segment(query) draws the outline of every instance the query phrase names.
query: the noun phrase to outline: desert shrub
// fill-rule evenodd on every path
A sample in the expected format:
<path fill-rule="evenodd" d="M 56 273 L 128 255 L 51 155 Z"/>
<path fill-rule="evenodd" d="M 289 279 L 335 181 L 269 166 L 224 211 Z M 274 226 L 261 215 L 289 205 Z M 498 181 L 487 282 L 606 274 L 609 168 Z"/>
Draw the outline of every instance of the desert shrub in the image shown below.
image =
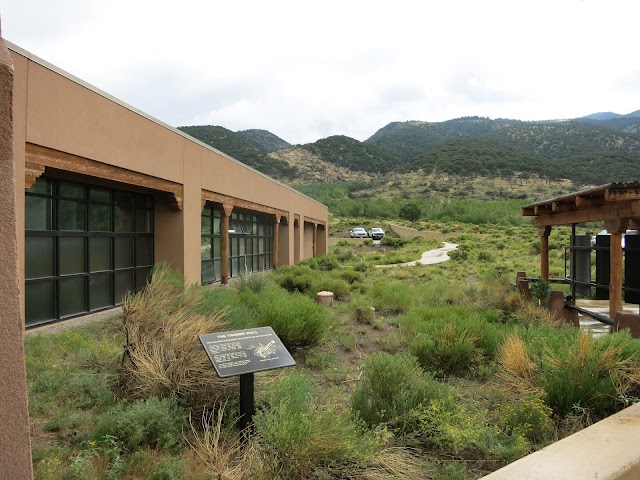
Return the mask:
<path fill-rule="evenodd" d="M 447 254 L 452 261 L 459 262 L 468 260 L 469 256 L 468 251 L 466 250 L 459 249 L 451 251 Z"/>
<path fill-rule="evenodd" d="M 410 350 L 412 354 L 416 355 L 422 366 L 439 376 L 452 375 L 461 375 L 480 365 L 486 359 L 493 359 L 503 339 L 502 331 L 493 320 L 495 316 L 495 311 L 489 310 L 478 311 L 472 307 L 453 306 L 443 307 L 420 307 L 409 312 L 398 318 L 399 325 L 406 336 L 411 339 Z"/>
<path fill-rule="evenodd" d="M 551 292 L 551 285 L 547 282 L 538 277 L 538 281 L 531 283 L 531 292 L 534 298 L 540 302 L 545 301 L 549 296 Z"/>
<path fill-rule="evenodd" d="M 319 403 L 312 385 L 307 379 L 299 374 L 290 374 L 270 384 L 267 398 L 268 406 L 257 413 L 254 417 L 256 440 L 260 445 L 263 453 L 267 458 L 273 474 L 282 479 L 313 478 L 342 478 L 327 472 L 333 470 L 353 473 L 362 467 L 383 448 L 381 443 L 373 432 L 362 431 L 347 412 L 341 410 L 336 406 L 326 406 Z"/>
<path fill-rule="evenodd" d="M 98 418 L 95 436 L 98 440 L 108 434 L 118 439 L 127 450 L 133 451 L 145 446 L 167 450 L 175 449 L 182 445 L 182 430 L 187 418 L 186 412 L 180 407 L 174 399 L 168 398 L 160 399 L 151 397 L 143 400 L 138 400 L 129 405 L 121 403 L 108 410 Z"/>
<path fill-rule="evenodd" d="M 344 250 L 346 251 L 335 252 L 337 260 L 341 262 L 346 262 L 353 259 L 355 255 L 354 254 L 352 250 Z"/>
<path fill-rule="evenodd" d="M 410 243 L 410 240 L 397 237 L 386 236 L 385 235 L 380 242 L 381 245 L 391 247 L 400 247 L 404 246 L 409 243 Z"/>
<path fill-rule="evenodd" d="M 396 281 L 386 282 L 388 281 L 379 281 L 373 285 L 369 294 L 373 298 L 374 306 L 377 310 L 384 311 L 392 313 L 397 312 L 403 312 L 409 309 L 414 304 L 414 296 L 411 288 L 408 288 L 406 282 Z"/>
<path fill-rule="evenodd" d="M 345 281 L 341 279 L 329 277 L 319 277 L 314 280 L 312 288 L 309 293 L 315 298 L 315 293 L 322 291 L 329 291 L 333 293 L 336 300 L 344 300 L 348 298 L 351 290 L 350 285 Z"/>
<path fill-rule="evenodd" d="M 122 319 L 126 340 L 121 373 L 121 382 L 127 394 L 134 398 L 165 397 L 176 397 L 182 405 L 200 410 L 204 406 L 229 395 L 233 384 L 228 380 L 220 379 L 212 368 L 209 358 L 197 339 L 199 334 L 226 330 L 227 325 L 220 310 L 203 313 L 201 299 L 203 289 L 196 285 L 185 285 L 182 275 L 172 270 L 165 263 L 154 267 L 151 281 L 142 292 L 123 298 L 123 315 Z"/>
<path fill-rule="evenodd" d="M 431 398 L 435 398 L 442 394 L 442 387 L 419 367 L 415 358 L 408 355 L 395 355 L 379 352 L 368 357 L 364 366 L 364 372 L 357 386 L 352 395 L 352 411 L 368 425 L 373 426 L 396 419 L 405 415 Z"/>
<path fill-rule="evenodd" d="M 244 295 L 243 299 L 256 313 L 255 326 L 271 326 L 283 342 L 288 348 L 315 345 L 322 339 L 329 326 L 326 316 L 326 309 L 312 300 L 308 297 L 298 293 L 290 294 L 283 290 L 276 287 L 268 288 L 261 294 Z"/>
<path fill-rule="evenodd" d="M 450 324 L 442 327 L 436 336 L 431 336 L 424 334 L 419 335 L 409 344 L 409 350 L 418 360 L 421 365 L 441 377 L 449 375 L 461 375 L 467 372 L 472 366 L 481 362 L 481 355 L 475 345 L 478 339 L 466 329 L 458 328 Z"/>
<path fill-rule="evenodd" d="M 517 434 L 521 435 L 531 442 L 543 442 L 551 439 L 554 432 L 554 424 L 552 418 L 552 410 L 544 402 L 541 398 L 536 397 L 519 401 L 518 403 L 501 408 L 501 415 L 504 419 L 505 431 L 509 434 Z"/>
<path fill-rule="evenodd" d="M 342 279 L 350 284 L 352 284 L 356 282 L 362 282 L 363 278 L 363 275 L 357 271 L 351 270 L 345 270 L 341 272 L 340 271 L 340 276 Z"/>
<path fill-rule="evenodd" d="M 346 240 L 339 240 L 336 245 L 340 247 L 350 247 L 355 246 L 355 242 L 351 242 Z"/>
<path fill-rule="evenodd" d="M 267 275 L 263 273 L 246 273 L 233 278 L 229 283 L 233 289 L 239 292 L 246 290 L 250 290 L 256 293 L 260 292 L 269 284 L 269 279 Z"/>
<path fill-rule="evenodd" d="M 329 271 L 341 268 L 338 260 L 335 256 L 330 254 L 326 254 L 305 261 L 303 264 L 307 264 L 311 269 Z"/>
<path fill-rule="evenodd" d="M 353 267 L 353 269 L 357 272 L 367 272 L 371 267 L 363 260 L 361 261 L 356 263 Z"/>
<path fill-rule="evenodd" d="M 467 404 L 456 401 L 449 396 L 429 401 L 412 410 L 407 416 L 406 424 L 410 427 L 408 437 L 411 441 L 439 451 L 445 452 L 466 458 L 482 459 L 493 464 L 493 469 L 502 465 L 512 462 L 528 453 L 528 445 L 524 437 L 516 433 L 508 434 L 502 431 L 496 426 L 489 423 L 485 412 Z"/>
<path fill-rule="evenodd" d="M 478 260 L 482 262 L 486 262 L 488 263 L 493 262 L 495 261 L 495 257 L 492 253 L 488 252 L 485 250 L 481 250 L 478 254 Z"/>
<path fill-rule="evenodd" d="M 312 269 L 306 265 L 299 265 L 292 267 L 282 269 L 276 279 L 276 283 L 289 292 L 296 292 L 305 293 L 311 290 L 315 275 Z"/>

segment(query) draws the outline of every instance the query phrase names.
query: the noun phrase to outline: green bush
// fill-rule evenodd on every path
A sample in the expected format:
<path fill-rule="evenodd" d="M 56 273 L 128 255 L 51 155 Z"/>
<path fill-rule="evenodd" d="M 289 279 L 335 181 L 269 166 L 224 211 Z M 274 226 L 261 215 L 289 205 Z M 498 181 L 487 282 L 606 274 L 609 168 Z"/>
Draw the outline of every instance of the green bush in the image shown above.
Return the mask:
<path fill-rule="evenodd" d="M 329 291 L 333 293 L 336 300 L 346 300 L 349 296 L 351 289 L 350 285 L 345 281 L 341 279 L 329 277 L 319 277 L 314 280 L 312 288 L 309 292 L 314 299 L 317 292 L 324 291 Z"/>
<path fill-rule="evenodd" d="M 410 343 L 409 348 L 410 353 L 417 357 L 420 364 L 426 369 L 433 372 L 440 377 L 451 375 L 463 375 L 474 365 L 480 364 L 481 356 L 475 344 L 477 340 L 467 329 L 457 328 L 453 325 L 446 325 L 434 336 L 423 334 L 419 335 Z"/>
<path fill-rule="evenodd" d="M 363 276 L 360 272 L 353 270 L 348 270 L 348 269 L 341 272 L 340 271 L 340 276 L 342 279 L 350 284 L 352 284 L 356 282 L 362 282 L 364 277 Z"/>
<path fill-rule="evenodd" d="M 263 273 L 248 273 L 246 274 L 242 274 L 230 280 L 230 286 L 239 292 L 246 290 L 250 290 L 256 293 L 260 292 L 268 285 L 269 279 L 267 275 Z"/>
<path fill-rule="evenodd" d="M 326 309 L 309 298 L 301 294 L 296 293 L 290 294 L 278 288 L 267 288 L 261 295 L 247 295 L 243 297 L 256 312 L 256 326 L 271 326 L 283 342 L 288 348 L 315 345 L 322 339 L 329 326 L 326 316 Z"/>
<path fill-rule="evenodd" d="M 414 303 L 415 298 L 411 288 L 408 288 L 406 282 L 396 281 L 379 281 L 371 287 L 370 295 L 373 299 L 373 305 L 377 310 L 392 313 L 403 312 L 409 309 Z"/>
<path fill-rule="evenodd" d="M 539 398 L 532 398 L 527 400 L 521 401 L 513 405 L 507 405 L 501 409 L 501 416 L 504 420 L 505 430 L 508 434 L 520 434 L 532 442 L 540 442 L 550 440 L 554 432 L 554 425 L 552 419 L 552 410 Z"/>
<path fill-rule="evenodd" d="M 95 435 L 97 439 L 110 435 L 118 439 L 130 452 L 145 446 L 155 448 L 170 450 L 182 446 L 182 428 L 185 424 L 187 415 L 185 411 L 179 407 L 176 401 L 170 398 L 159 399 L 154 396 L 144 400 L 139 400 L 130 405 L 120 404 L 110 409 L 98 418 Z"/>
<path fill-rule="evenodd" d="M 401 247 L 406 245 L 412 241 L 410 240 L 397 237 L 386 236 L 381 239 L 380 244 L 384 246 L 395 247 Z"/>
<path fill-rule="evenodd" d="M 494 323 L 495 311 L 490 309 L 478 311 L 475 307 L 447 306 L 428 307 L 424 306 L 415 309 L 398 318 L 399 325 L 404 334 L 411 339 L 410 352 L 416 356 L 423 367 L 439 376 L 454 375 L 462 375 L 481 365 L 485 359 L 494 358 L 504 337 L 503 330 Z"/>
<path fill-rule="evenodd" d="M 364 367 L 364 372 L 357 386 L 352 395 L 352 411 L 368 425 L 373 426 L 394 420 L 405 415 L 430 399 L 436 398 L 442 394 L 442 387 L 419 367 L 415 358 L 408 355 L 391 355 L 387 353 L 378 352 L 367 358 Z"/>
<path fill-rule="evenodd" d="M 328 474 L 332 470 L 353 473 L 363 463 L 381 449 L 379 443 L 374 434 L 362 431 L 348 413 L 333 407 L 319 404 L 315 396 L 315 391 L 309 381 L 300 374 L 291 374 L 271 384 L 268 394 L 269 406 L 258 412 L 254 417 L 256 439 L 259 443 L 275 478 L 291 479 L 306 478 L 342 478 L 342 476 Z"/>

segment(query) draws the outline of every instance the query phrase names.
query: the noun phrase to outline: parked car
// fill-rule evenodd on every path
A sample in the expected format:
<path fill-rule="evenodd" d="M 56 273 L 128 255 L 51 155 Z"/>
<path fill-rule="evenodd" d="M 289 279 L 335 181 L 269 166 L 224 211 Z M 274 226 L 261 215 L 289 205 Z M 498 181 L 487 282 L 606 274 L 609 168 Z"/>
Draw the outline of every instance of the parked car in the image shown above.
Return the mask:
<path fill-rule="evenodd" d="M 375 240 L 379 240 L 383 238 L 385 234 L 384 230 L 380 228 L 373 228 L 368 231 L 368 237 L 369 237 Z"/>
<path fill-rule="evenodd" d="M 350 230 L 350 237 L 353 238 L 366 238 L 369 236 L 368 235 L 365 229 L 360 227 L 357 227 Z"/>

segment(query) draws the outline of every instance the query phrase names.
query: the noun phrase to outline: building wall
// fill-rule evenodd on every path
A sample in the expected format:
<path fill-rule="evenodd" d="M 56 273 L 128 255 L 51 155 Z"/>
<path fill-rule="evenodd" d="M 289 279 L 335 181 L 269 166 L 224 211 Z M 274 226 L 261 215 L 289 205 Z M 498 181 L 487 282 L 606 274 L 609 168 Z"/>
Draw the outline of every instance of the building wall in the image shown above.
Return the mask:
<path fill-rule="evenodd" d="M 155 221 L 155 261 L 166 261 L 183 270 L 188 281 L 200 281 L 200 216 L 205 192 L 219 196 L 222 204 L 238 205 L 244 202 L 259 211 L 284 214 L 291 221 L 283 222 L 278 247 L 287 249 L 278 253 L 279 264 L 289 264 L 309 256 L 311 236 L 294 233 L 294 217 L 311 218 L 326 228 L 328 211 L 325 206 L 285 186 L 165 124 L 149 117 L 11 44 L 9 48 L 15 65 L 14 107 L 16 114 L 16 134 L 14 138 L 17 178 L 16 191 L 19 231 L 24 231 L 25 156 L 30 162 L 34 157 L 28 153 L 40 149 L 71 157 L 68 169 L 74 169 L 73 161 L 87 160 L 98 166 L 116 167 L 119 181 L 127 184 L 129 175 L 139 175 L 152 182 L 147 188 L 155 189 L 156 206 Z M 24 240 L 22 236 L 19 241 L 22 286 L 24 283 Z M 181 209 L 174 208 L 165 188 L 181 190 L 173 197 L 174 203 L 181 203 Z M 94 171 L 87 167 L 83 173 L 99 176 Z M 51 165 L 44 169 L 45 176 L 51 172 Z"/>
<path fill-rule="evenodd" d="M 0 366 L 0 423 L 2 430 L 0 437 L 0 478 L 20 480 L 30 479 L 32 474 L 23 339 L 23 325 L 21 315 L 18 244 L 19 232 L 16 211 L 14 189 L 22 183 L 16 180 L 16 171 L 21 173 L 15 164 L 12 139 L 13 133 L 12 103 L 13 89 L 13 67 L 9 53 L 0 37 L 0 191 L 4 194 L 0 195 L 0 249 L 2 261 L 0 261 Z M 17 92 L 18 98 L 24 92 Z"/>

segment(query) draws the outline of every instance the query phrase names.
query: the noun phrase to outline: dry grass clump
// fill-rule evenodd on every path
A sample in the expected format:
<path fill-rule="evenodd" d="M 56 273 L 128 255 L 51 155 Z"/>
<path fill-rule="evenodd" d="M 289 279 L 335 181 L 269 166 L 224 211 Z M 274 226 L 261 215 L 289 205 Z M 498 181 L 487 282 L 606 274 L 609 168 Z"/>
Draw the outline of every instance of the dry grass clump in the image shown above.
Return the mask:
<path fill-rule="evenodd" d="M 358 480 L 381 480 L 402 479 L 411 480 L 425 478 L 424 470 L 420 463 L 419 453 L 411 449 L 403 447 L 388 447 L 378 453 L 372 464 L 355 473 L 352 477 Z"/>
<path fill-rule="evenodd" d="M 186 440 L 200 459 L 207 467 L 208 473 L 218 480 L 240 480 L 260 478 L 260 472 L 264 471 L 262 457 L 254 442 L 250 441 L 243 444 L 236 430 L 226 429 L 223 425 L 223 420 L 226 404 L 223 404 L 218 410 L 203 414 L 200 429 L 195 426 L 190 417 L 191 433 Z"/>
<path fill-rule="evenodd" d="M 528 327 L 540 324 L 556 324 L 557 322 L 554 318 L 549 309 L 539 305 L 533 301 L 528 299 L 519 292 L 513 291 L 504 297 L 504 302 L 508 315 L 511 319 Z"/>
<path fill-rule="evenodd" d="M 502 376 L 513 384 L 513 380 L 517 379 L 517 383 L 523 383 L 526 387 L 534 386 L 538 372 L 537 365 L 533 362 L 522 339 L 514 335 L 510 335 L 499 348 L 496 358 L 498 363 L 502 366 Z"/>
<path fill-rule="evenodd" d="M 196 285 L 185 285 L 184 279 L 180 274 L 173 271 L 164 263 L 154 268 L 151 282 L 141 293 L 126 296 L 123 302 L 123 325 L 126 336 L 126 341 L 121 374 L 121 380 L 127 394 L 134 398 L 162 397 L 173 396 L 183 405 L 197 411 L 226 397 L 232 382 L 218 378 L 197 335 L 225 330 L 226 324 L 223 319 L 223 312 L 200 313 L 197 308 L 202 289 Z"/>

